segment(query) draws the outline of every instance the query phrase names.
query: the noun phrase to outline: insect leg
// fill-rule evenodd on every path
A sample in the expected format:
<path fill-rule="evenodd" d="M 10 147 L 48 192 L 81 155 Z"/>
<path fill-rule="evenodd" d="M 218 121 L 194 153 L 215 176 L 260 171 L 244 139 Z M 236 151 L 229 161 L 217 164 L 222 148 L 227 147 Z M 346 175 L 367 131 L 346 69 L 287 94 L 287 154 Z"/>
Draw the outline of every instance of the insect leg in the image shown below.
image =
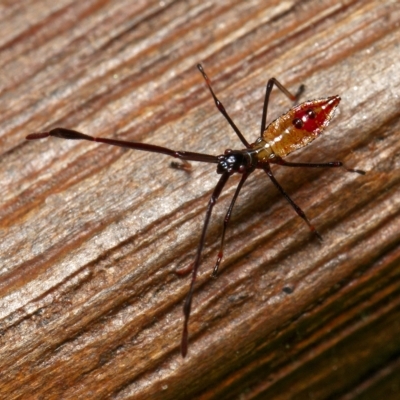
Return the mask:
<path fill-rule="evenodd" d="M 275 78 L 270 78 L 267 84 L 263 108 L 261 127 L 261 132 L 260 136 L 262 136 L 265 130 L 266 126 L 267 112 L 269 100 L 270 95 L 274 85 L 275 84 L 281 92 L 282 92 L 291 100 L 296 103 L 303 92 L 305 88 L 302 84 L 298 89 L 296 94 L 294 95 L 288 90 Z"/>
<path fill-rule="evenodd" d="M 249 175 L 249 173 L 244 173 L 241 178 L 231 202 L 224 219 L 223 229 L 222 233 L 220 246 L 218 254 L 217 259 L 212 275 L 214 277 L 217 275 L 218 269 L 223 256 L 223 248 L 226 229 L 230 220 L 231 214 L 235 203 L 241 189 L 244 183 Z"/>
<path fill-rule="evenodd" d="M 213 208 L 219 196 L 229 177 L 229 173 L 223 173 L 216 186 L 213 192 L 209 201 L 201 234 L 200 241 L 198 246 L 196 255 L 195 260 L 193 264 L 192 275 L 189 291 L 187 295 L 185 300 L 183 309 L 184 313 L 184 321 L 181 345 L 181 353 L 184 358 L 187 354 L 188 342 L 188 323 L 190 315 L 195 281 L 196 281 L 197 274 L 200 263 L 201 254 L 204 246 L 206 232 L 210 219 Z"/>
<path fill-rule="evenodd" d="M 342 162 L 338 161 L 329 162 L 325 163 L 298 163 L 288 162 L 279 157 L 275 157 L 274 159 L 269 162 L 272 162 L 283 166 L 294 167 L 307 167 L 316 168 L 337 167 L 341 167 L 347 170 L 345 171 L 358 173 L 364 175 L 365 171 L 360 170 L 356 169 L 351 169 L 344 166 Z"/>
<path fill-rule="evenodd" d="M 307 224 L 312 232 L 317 236 L 320 241 L 322 241 L 322 237 L 316 229 L 310 222 L 305 214 L 302 210 L 289 196 L 278 182 L 272 173 L 269 164 L 266 164 L 263 168 L 271 180 L 279 191 L 286 199 L 290 204 L 295 211 Z"/>
<path fill-rule="evenodd" d="M 78 140 L 87 140 L 122 147 L 138 150 L 163 154 L 182 160 L 194 161 L 210 163 L 218 163 L 219 161 L 217 156 L 185 151 L 178 151 L 163 147 L 146 143 L 98 137 L 95 137 L 72 130 L 64 128 L 56 128 L 47 132 L 33 133 L 26 137 L 27 140 L 31 140 L 40 139 L 52 136 L 65 139 Z"/>
<path fill-rule="evenodd" d="M 204 70 L 201 64 L 198 64 L 197 67 L 203 76 L 218 109 L 225 118 L 229 124 L 233 129 L 241 141 L 245 146 L 247 148 L 251 147 L 250 146 L 250 145 L 246 139 L 244 137 L 236 125 L 230 117 L 226 111 L 223 105 L 219 99 L 216 96 L 212 88 L 210 79 L 209 79 Z"/>

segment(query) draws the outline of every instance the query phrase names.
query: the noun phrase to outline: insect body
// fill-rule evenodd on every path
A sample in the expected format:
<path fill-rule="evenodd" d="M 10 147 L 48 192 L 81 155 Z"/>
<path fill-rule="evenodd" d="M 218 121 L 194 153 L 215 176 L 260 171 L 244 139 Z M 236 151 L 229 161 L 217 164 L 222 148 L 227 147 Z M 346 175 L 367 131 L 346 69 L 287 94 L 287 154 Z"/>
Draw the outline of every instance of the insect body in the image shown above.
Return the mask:
<path fill-rule="evenodd" d="M 182 357 L 186 357 L 188 346 L 188 326 L 195 283 L 204 245 L 206 232 L 214 206 L 230 176 L 237 173 L 242 175 L 227 211 L 224 221 L 219 251 L 213 272 L 215 276 L 223 256 L 223 249 L 225 234 L 235 202 L 243 185 L 250 174 L 257 169 L 263 170 L 301 218 L 305 221 L 313 233 L 322 240 L 320 235 L 301 209 L 289 196 L 276 180 L 269 165 L 273 163 L 289 167 L 310 167 L 314 168 L 333 167 L 343 167 L 348 171 L 364 174 L 363 171 L 347 168 L 339 161 L 323 163 L 293 163 L 282 160 L 286 155 L 307 145 L 318 136 L 329 123 L 340 100 L 340 96 L 334 96 L 322 99 L 304 102 L 294 107 L 266 127 L 267 111 L 270 93 L 275 84 L 291 101 L 297 101 L 305 87 L 301 86 L 295 96 L 274 78 L 270 79 L 267 84 L 264 102 L 260 137 L 252 144 L 248 143 L 214 93 L 211 83 L 202 66 L 198 64 L 198 68 L 203 76 L 218 109 L 233 129 L 245 147 L 241 150 L 225 150 L 224 154 L 217 156 L 199 153 L 175 150 L 151 144 L 90 136 L 73 130 L 62 128 L 56 128 L 46 132 L 32 133 L 25 138 L 29 140 L 45 138 L 49 136 L 75 140 L 86 140 L 139 150 L 164 154 L 182 160 L 186 165 L 188 161 L 194 161 L 217 164 L 217 173 L 221 175 L 209 201 L 194 262 L 191 268 L 192 276 L 189 290 L 184 303 L 184 321 L 181 348 Z"/>

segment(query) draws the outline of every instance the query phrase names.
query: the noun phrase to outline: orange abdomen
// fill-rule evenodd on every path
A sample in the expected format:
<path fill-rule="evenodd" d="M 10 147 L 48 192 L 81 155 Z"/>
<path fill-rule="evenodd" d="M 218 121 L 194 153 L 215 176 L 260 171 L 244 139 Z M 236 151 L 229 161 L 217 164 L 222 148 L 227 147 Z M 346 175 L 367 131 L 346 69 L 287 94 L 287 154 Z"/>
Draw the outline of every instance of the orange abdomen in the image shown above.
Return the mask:
<path fill-rule="evenodd" d="M 328 124 L 333 115 L 335 109 L 340 101 L 340 96 L 333 96 L 328 98 L 304 102 L 293 108 L 283 115 L 268 125 L 260 139 L 256 142 L 255 147 L 258 151 L 258 155 L 259 159 L 272 158 L 275 156 L 283 157 L 296 150 L 303 147 L 315 139 L 323 130 Z"/>

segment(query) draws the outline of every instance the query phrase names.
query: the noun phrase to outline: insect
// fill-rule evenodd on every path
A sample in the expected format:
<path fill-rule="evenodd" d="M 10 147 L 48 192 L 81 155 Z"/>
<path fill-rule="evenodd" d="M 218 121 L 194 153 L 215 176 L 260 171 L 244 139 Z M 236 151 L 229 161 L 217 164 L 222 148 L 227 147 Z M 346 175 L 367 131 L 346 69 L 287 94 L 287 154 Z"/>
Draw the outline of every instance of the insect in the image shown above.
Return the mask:
<path fill-rule="evenodd" d="M 73 130 L 62 128 L 56 128 L 49 131 L 29 134 L 26 139 L 31 140 L 45 138 L 51 136 L 67 139 L 78 140 L 85 140 L 150 152 L 164 154 L 179 159 L 184 164 L 179 164 L 184 169 L 191 165 L 187 161 L 193 161 L 217 164 L 217 172 L 220 176 L 219 180 L 214 189 L 208 204 L 197 250 L 194 261 L 190 268 L 192 276 L 189 289 L 183 306 L 184 320 L 181 347 L 181 354 L 185 358 L 188 348 L 188 324 L 190 315 L 195 283 L 199 267 L 207 229 L 213 208 L 229 178 L 234 174 L 240 174 L 241 177 L 224 219 L 219 250 L 212 275 L 216 275 L 223 256 L 223 249 L 226 229 L 229 223 L 234 205 L 241 190 L 249 175 L 257 169 L 264 171 L 278 190 L 286 199 L 295 211 L 305 222 L 313 233 L 322 241 L 321 236 L 302 210 L 290 197 L 274 177 L 270 165 L 275 164 L 290 167 L 332 168 L 341 167 L 350 172 L 364 174 L 364 171 L 346 168 L 340 161 L 321 163 L 302 163 L 285 161 L 283 158 L 292 152 L 305 146 L 319 136 L 329 123 L 341 99 L 337 95 L 321 99 L 307 101 L 293 107 L 287 112 L 266 126 L 267 112 L 270 95 L 274 85 L 293 102 L 297 102 L 304 89 L 302 84 L 295 95 L 285 88 L 279 81 L 274 78 L 269 79 L 266 87 L 261 124 L 260 137 L 253 143 L 248 142 L 226 111 L 223 105 L 213 91 L 210 80 L 206 74 L 201 64 L 196 65 L 203 77 L 219 111 L 225 118 L 241 141 L 245 148 L 241 150 L 226 149 L 223 155 L 214 155 L 185 151 L 178 151 L 151 144 L 90 136 Z"/>

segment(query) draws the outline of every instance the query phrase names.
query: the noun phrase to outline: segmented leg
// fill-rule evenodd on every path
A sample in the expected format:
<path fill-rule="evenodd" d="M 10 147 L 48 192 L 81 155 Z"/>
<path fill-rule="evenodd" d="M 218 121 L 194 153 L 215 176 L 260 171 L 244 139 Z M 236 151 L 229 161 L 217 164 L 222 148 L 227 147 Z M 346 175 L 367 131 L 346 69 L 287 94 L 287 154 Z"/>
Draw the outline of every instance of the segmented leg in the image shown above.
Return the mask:
<path fill-rule="evenodd" d="M 290 204 L 297 214 L 306 222 L 310 229 L 318 238 L 321 242 L 323 240 L 322 237 L 316 229 L 310 222 L 305 214 L 302 210 L 289 196 L 278 182 L 272 173 L 269 164 L 266 164 L 264 168 L 263 168 L 266 173 L 279 191 L 286 199 Z"/>
<path fill-rule="evenodd" d="M 325 163 L 298 163 L 288 162 L 284 160 L 280 157 L 275 157 L 271 162 L 284 166 L 291 167 L 301 167 L 320 168 L 341 167 L 345 169 L 345 170 L 349 172 L 353 172 L 364 175 L 365 171 L 360 170 L 356 169 L 351 169 L 344 166 L 342 162 L 338 161 L 329 162 Z"/>
<path fill-rule="evenodd" d="M 236 189 L 234 196 L 231 201 L 230 205 L 227 211 L 224 221 L 221 239 L 220 248 L 218 254 L 217 259 L 212 275 L 214 277 L 217 275 L 218 269 L 223 256 L 223 251 L 224 241 L 226 229 L 229 223 L 232 211 L 237 198 L 242 187 L 244 183 L 249 175 L 249 173 L 244 173 L 246 174 L 243 174 L 239 183 Z"/>
<path fill-rule="evenodd" d="M 243 144 L 244 144 L 246 148 L 250 148 L 250 144 L 248 142 L 244 137 L 236 125 L 230 117 L 226 111 L 223 105 L 219 99 L 216 96 L 212 88 L 210 79 L 209 79 L 204 70 L 201 64 L 198 64 L 197 67 L 203 76 L 210 91 L 213 98 L 218 109 L 225 118 L 229 124 L 233 129 Z"/>
<path fill-rule="evenodd" d="M 206 232 L 210 219 L 213 208 L 216 203 L 219 196 L 229 177 L 229 173 L 224 173 L 221 177 L 216 186 L 209 201 L 208 205 L 202 230 L 201 236 L 192 270 L 192 277 L 190 285 L 189 291 L 186 297 L 183 309 L 184 313 L 184 321 L 181 345 L 181 353 L 184 358 L 187 354 L 188 342 L 188 323 L 190 315 L 194 288 L 195 283 L 200 262 L 202 250 L 204 246 Z"/>
<path fill-rule="evenodd" d="M 269 101 L 270 96 L 274 83 L 278 88 L 282 92 L 291 100 L 296 103 L 305 89 L 304 85 L 300 85 L 298 89 L 296 94 L 294 95 L 288 90 L 275 78 L 270 78 L 267 84 L 263 108 L 260 137 L 262 137 L 266 127 L 267 112 Z"/>

